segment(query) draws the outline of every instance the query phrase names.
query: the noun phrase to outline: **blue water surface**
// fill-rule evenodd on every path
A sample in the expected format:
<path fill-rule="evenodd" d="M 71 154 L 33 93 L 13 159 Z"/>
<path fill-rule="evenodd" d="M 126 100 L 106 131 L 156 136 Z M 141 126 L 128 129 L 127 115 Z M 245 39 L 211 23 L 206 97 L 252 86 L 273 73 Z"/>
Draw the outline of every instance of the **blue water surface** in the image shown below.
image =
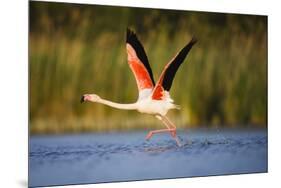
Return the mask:
<path fill-rule="evenodd" d="M 183 147 L 178 147 L 169 134 L 160 134 L 153 136 L 150 141 L 145 141 L 146 132 L 122 132 L 86 134 L 56 136 L 31 136 L 29 144 L 29 186 L 38 186 L 93 183 L 138 180 L 202 176 L 245 173 L 266 172 L 268 167 L 267 162 L 268 158 L 267 153 L 267 130 L 236 129 L 193 129 L 188 131 L 184 130 L 177 131 Z"/>

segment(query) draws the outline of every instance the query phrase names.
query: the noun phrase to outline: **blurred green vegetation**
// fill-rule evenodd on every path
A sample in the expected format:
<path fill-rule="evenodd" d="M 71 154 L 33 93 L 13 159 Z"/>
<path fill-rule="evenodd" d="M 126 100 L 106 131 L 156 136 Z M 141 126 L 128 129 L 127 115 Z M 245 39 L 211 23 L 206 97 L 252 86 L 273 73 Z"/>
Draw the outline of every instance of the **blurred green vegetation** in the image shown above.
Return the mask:
<path fill-rule="evenodd" d="M 181 105 L 181 111 L 173 111 L 168 114 L 179 128 L 203 126 L 224 126 L 228 127 L 243 126 L 251 127 L 256 126 L 267 127 L 267 17 L 263 16 L 197 12 L 134 8 L 41 2 L 30 2 L 29 49 L 30 123 L 31 134 L 40 133 L 52 133 L 150 129 L 164 126 L 152 116 L 139 114 L 138 112 L 117 110 L 98 104 L 88 103 L 80 105 L 79 101 L 82 94 L 87 93 L 95 93 L 106 99 L 122 103 L 134 102 L 138 96 L 135 80 L 126 60 L 125 37 L 127 27 L 134 29 L 142 42 L 147 53 L 156 80 L 167 62 L 190 40 L 193 35 L 197 37 L 198 41 L 177 73 L 170 93 L 176 104 Z"/>

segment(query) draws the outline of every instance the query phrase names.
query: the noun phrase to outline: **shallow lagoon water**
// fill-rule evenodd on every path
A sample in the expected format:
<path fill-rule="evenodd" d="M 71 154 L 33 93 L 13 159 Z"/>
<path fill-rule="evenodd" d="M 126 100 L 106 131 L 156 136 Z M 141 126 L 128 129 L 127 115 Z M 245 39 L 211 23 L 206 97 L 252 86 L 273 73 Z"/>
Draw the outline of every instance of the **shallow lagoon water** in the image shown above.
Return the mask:
<path fill-rule="evenodd" d="M 192 129 L 190 130 L 179 130 L 178 133 L 183 147 L 178 147 L 169 134 L 162 134 L 154 135 L 150 141 L 145 141 L 146 132 L 123 132 L 103 133 L 55 136 L 31 136 L 29 144 L 29 186 L 38 186 L 93 183 L 139 180 L 202 176 L 262 172 L 267 172 L 267 130 L 231 129 Z"/>

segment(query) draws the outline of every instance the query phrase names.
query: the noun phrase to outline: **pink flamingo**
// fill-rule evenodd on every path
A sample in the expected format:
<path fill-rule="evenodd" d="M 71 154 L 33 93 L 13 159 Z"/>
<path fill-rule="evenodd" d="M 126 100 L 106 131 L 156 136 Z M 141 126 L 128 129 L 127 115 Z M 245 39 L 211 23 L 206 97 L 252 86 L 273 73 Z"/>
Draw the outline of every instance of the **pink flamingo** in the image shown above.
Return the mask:
<path fill-rule="evenodd" d="M 135 103 L 125 104 L 117 103 L 106 100 L 102 98 L 95 94 L 84 94 L 81 99 L 81 103 L 85 101 L 100 103 L 114 108 L 128 110 L 136 110 L 140 112 L 153 115 L 158 119 L 162 121 L 166 127 L 165 129 L 155 130 L 149 132 L 146 137 L 146 140 L 149 140 L 153 135 L 157 133 L 170 132 L 171 135 L 175 140 L 180 147 L 181 145 L 178 138 L 176 134 L 176 127 L 166 116 L 167 112 L 171 109 L 179 109 L 179 106 L 174 104 L 169 94 L 170 89 L 175 75 L 179 67 L 183 62 L 188 53 L 197 40 L 193 37 L 189 43 L 165 66 L 161 74 L 159 79 L 155 85 L 153 74 L 151 69 L 144 49 L 137 37 L 136 34 L 129 29 L 127 29 L 126 47 L 127 51 L 127 57 L 129 65 L 133 73 L 136 80 L 139 93 L 138 99 Z"/>

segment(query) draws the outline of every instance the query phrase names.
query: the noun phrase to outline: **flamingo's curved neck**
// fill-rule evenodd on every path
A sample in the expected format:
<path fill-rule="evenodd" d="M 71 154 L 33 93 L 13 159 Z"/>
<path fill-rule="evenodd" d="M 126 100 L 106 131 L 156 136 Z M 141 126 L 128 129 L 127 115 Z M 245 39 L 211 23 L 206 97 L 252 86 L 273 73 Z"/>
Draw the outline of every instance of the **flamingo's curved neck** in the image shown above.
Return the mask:
<path fill-rule="evenodd" d="M 137 109 L 137 105 L 136 103 L 126 104 L 116 103 L 108 100 L 102 99 L 101 99 L 97 102 L 114 108 L 128 110 L 135 110 Z"/>

